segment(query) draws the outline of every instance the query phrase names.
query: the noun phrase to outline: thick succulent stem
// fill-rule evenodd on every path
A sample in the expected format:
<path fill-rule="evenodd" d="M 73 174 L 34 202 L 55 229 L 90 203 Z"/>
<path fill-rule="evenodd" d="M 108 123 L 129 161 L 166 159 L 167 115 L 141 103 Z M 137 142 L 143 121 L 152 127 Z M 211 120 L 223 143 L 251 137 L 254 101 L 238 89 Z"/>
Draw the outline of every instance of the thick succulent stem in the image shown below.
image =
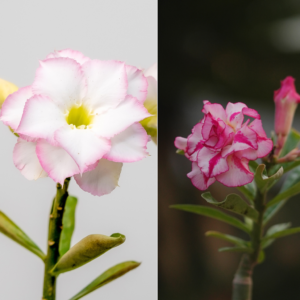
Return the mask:
<path fill-rule="evenodd" d="M 261 249 L 261 242 L 263 231 L 263 217 L 265 210 L 265 193 L 263 194 L 257 191 L 257 195 L 254 202 L 255 208 L 259 214 L 257 221 L 254 222 L 251 234 L 251 247 L 254 251 L 250 254 L 244 254 L 241 259 L 239 266 L 235 274 L 233 282 L 233 293 L 232 300 L 252 300 L 252 286 L 253 288 L 252 280 L 252 276 L 253 270 L 255 266 L 258 262 Z"/>
<path fill-rule="evenodd" d="M 59 257 L 59 245 L 60 237 L 62 229 L 62 220 L 65 206 L 68 195 L 68 187 L 70 178 L 66 178 L 63 187 L 58 182 L 56 195 L 53 201 L 53 205 L 51 211 L 49 219 L 48 244 L 47 255 L 45 261 L 44 285 L 43 288 L 43 300 L 55 300 L 56 294 L 56 277 L 51 275 L 50 272 L 56 263 Z"/>

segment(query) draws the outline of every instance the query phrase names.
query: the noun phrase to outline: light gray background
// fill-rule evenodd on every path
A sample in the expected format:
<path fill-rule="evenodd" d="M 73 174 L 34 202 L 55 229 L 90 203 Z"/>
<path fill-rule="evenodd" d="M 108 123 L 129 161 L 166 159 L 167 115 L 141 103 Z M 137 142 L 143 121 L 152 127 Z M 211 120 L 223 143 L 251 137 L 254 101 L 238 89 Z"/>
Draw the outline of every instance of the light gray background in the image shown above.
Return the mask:
<path fill-rule="evenodd" d="M 157 61 L 157 0 L 111 0 L 93 1 L 89 0 L 15 1 L 1 1 L 0 34 L 0 77 L 13 82 L 20 87 L 31 84 L 33 80 L 38 61 L 54 50 L 70 48 L 83 52 L 86 56 L 103 60 L 112 59 L 120 60 L 139 67 L 147 68 Z M 125 243 L 79 269 L 59 276 L 57 300 L 67 300 L 108 268 L 122 261 L 131 260 L 142 261 L 142 266 L 85 297 L 84 299 L 99 299 L 150 300 L 157 299 L 157 147 L 150 141 L 149 146 L 149 157 L 139 162 L 124 165 L 118 188 L 108 196 L 95 197 L 81 190 L 72 179 L 69 192 L 78 197 L 79 201 L 76 214 L 76 228 L 73 236 L 72 245 L 90 233 L 99 233 L 109 235 L 115 232 L 120 232 L 126 235 L 127 239 Z M 42 249 L 46 251 L 48 216 L 52 198 L 55 193 L 55 183 L 49 178 L 32 181 L 27 181 L 14 166 L 12 160 L 12 152 L 16 139 L 1 122 L 0 127 L 1 146 L 0 165 L 0 185 L 1 191 L 0 208 L 26 232 Z M 0 234 L 0 299 L 9 300 L 30 300 L 41 299 L 44 267 L 39 258 Z"/>

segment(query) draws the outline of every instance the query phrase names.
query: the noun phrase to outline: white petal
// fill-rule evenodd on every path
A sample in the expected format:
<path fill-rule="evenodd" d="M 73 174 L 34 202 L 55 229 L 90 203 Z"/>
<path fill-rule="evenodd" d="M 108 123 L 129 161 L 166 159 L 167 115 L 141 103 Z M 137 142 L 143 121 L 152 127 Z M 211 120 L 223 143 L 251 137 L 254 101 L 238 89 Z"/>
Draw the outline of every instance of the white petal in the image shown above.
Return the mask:
<path fill-rule="evenodd" d="M 68 110 L 75 103 L 81 103 L 86 91 L 86 85 L 81 67 L 75 60 L 68 58 L 52 58 L 40 62 L 40 66 L 37 70 L 35 79 L 32 87 L 34 94 L 39 94 L 47 96 L 59 106 L 63 110 Z"/>
<path fill-rule="evenodd" d="M 142 70 L 140 70 L 135 67 L 126 65 L 126 74 L 127 72 L 128 85 L 127 94 L 132 96 L 139 100 L 139 101 L 144 102 L 146 98 L 147 94 L 147 89 L 148 85 L 146 77 L 143 74 Z"/>
<path fill-rule="evenodd" d="M 77 164 L 79 168 L 80 172 L 84 172 L 88 166 L 93 164 L 100 159 L 110 150 L 110 143 L 107 139 L 97 137 L 90 129 L 77 129 L 75 126 L 73 129 L 67 125 L 56 131 L 55 135 L 55 139 L 59 144 L 62 147 L 67 151 Z"/>
<path fill-rule="evenodd" d="M 54 58 L 63 57 L 70 58 L 74 60 L 80 64 L 81 65 L 90 60 L 91 59 L 85 56 L 80 52 L 75 50 L 69 49 L 65 49 L 63 50 L 55 51 L 47 56 L 46 59 L 50 58 Z"/>
<path fill-rule="evenodd" d="M 154 78 L 157 82 L 157 72 L 158 74 L 157 67 L 157 63 L 154 64 L 144 72 L 144 73 L 146 77 L 150 76 Z"/>
<path fill-rule="evenodd" d="M 108 109 L 116 107 L 121 101 L 125 99 L 126 94 L 127 90 L 127 77 L 124 63 L 119 62 L 115 61 L 105 61 L 93 60 L 88 62 L 83 65 L 83 70 L 86 78 L 87 84 L 87 93 L 84 101 L 93 111 L 95 113 L 101 113 L 107 111 Z"/>
<path fill-rule="evenodd" d="M 113 191 L 118 184 L 118 183 L 123 163 L 109 161 L 105 159 L 101 159 L 97 166 L 94 170 L 83 173 L 83 175 L 75 175 L 74 177 L 77 183 L 83 190 L 88 192 L 96 196 L 101 196 L 109 193 Z"/>
<path fill-rule="evenodd" d="M 147 150 L 148 136 L 141 124 L 135 123 L 126 129 L 122 132 L 118 134 L 111 139 L 111 150 L 103 157 L 109 160 L 116 162 L 134 162 L 145 158 L 148 154 Z"/>
<path fill-rule="evenodd" d="M 18 133 L 30 136 L 36 138 L 42 138 L 46 139 L 51 143 L 55 144 L 54 137 L 54 132 L 59 128 L 67 124 L 64 114 L 62 112 L 57 105 L 48 98 L 48 97 L 40 95 L 36 95 L 29 99 L 26 103 L 21 121 L 19 126 L 16 133 Z"/>
<path fill-rule="evenodd" d="M 36 151 L 38 157 L 42 167 L 54 181 L 59 183 L 63 185 L 65 178 L 70 177 L 81 172 L 73 159 L 63 148 L 54 146 L 48 143 L 47 141 L 40 139 L 37 144 Z"/>
<path fill-rule="evenodd" d="M 28 142 L 20 138 L 19 138 L 14 148 L 13 155 L 13 160 L 15 165 L 21 172 L 24 177 L 29 180 L 35 180 L 40 178 L 47 177 L 47 173 L 43 169 L 38 159 L 36 152 L 36 142 Z"/>
<path fill-rule="evenodd" d="M 141 102 L 130 96 L 127 96 L 125 100 L 120 103 L 115 109 L 109 109 L 106 113 L 99 115 L 95 116 L 92 129 L 100 136 L 111 138 L 113 136 L 123 131 L 128 127 L 134 123 L 142 120 L 150 116 L 151 116 Z"/>
<path fill-rule="evenodd" d="M 25 104 L 27 100 L 33 96 L 31 86 L 27 86 L 27 87 L 20 88 L 19 90 L 12 94 L 8 96 L 3 105 L 1 110 L 0 117 L 4 124 L 10 126 L 13 130 L 17 129 L 21 120 Z"/>

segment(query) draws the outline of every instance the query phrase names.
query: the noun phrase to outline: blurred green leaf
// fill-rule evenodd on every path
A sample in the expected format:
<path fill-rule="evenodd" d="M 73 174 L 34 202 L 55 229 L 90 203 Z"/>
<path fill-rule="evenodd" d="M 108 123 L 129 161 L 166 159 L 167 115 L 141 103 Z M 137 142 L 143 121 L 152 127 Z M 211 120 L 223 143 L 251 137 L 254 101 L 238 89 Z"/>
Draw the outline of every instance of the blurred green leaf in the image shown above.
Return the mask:
<path fill-rule="evenodd" d="M 293 196 L 298 195 L 296 194 L 300 193 L 300 182 L 298 182 L 298 183 L 294 185 L 288 189 L 283 192 L 281 192 L 276 196 L 269 202 L 267 203 L 267 207 L 270 207 L 275 204 L 281 202 L 279 201 L 287 200 Z"/>
<path fill-rule="evenodd" d="M 223 247 L 218 249 L 219 252 L 242 252 L 251 254 L 254 251 L 250 248 L 242 247 Z"/>
<path fill-rule="evenodd" d="M 283 174 L 283 169 L 282 167 L 273 175 L 269 177 L 264 174 L 265 168 L 266 167 L 264 164 L 260 164 L 256 170 L 254 177 L 256 184 L 261 193 L 264 193 L 268 188 L 272 186 L 273 183 L 280 179 Z"/>
<path fill-rule="evenodd" d="M 245 241 L 237 237 L 230 235 L 222 233 L 215 231 L 208 231 L 204 234 L 208 237 L 213 237 L 221 239 L 229 242 L 241 247 L 248 247 L 249 243 L 246 242 L 248 241 Z"/>
<path fill-rule="evenodd" d="M 65 207 L 65 210 L 63 215 L 63 219 L 62 224 L 63 222 L 63 228 L 61 234 L 59 246 L 59 250 L 60 256 L 62 256 L 70 249 L 71 241 L 75 225 L 75 213 L 77 202 L 77 198 L 72 196 L 68 196 Z"/>
<path fill-rule="evenodd" d="M 185 155 L 185 152 L 182 150 L 181 149 L 177 149 L 176 152 L 176 154 L 183 155 Z"/>
<path fill-rule="evenodd" d="M 107 270 L 103 273 L 87 286 L 77 294 L 70 299 L 71 300 L 76 300 L 80 299 L 90 293 L 110 282 L 120 277 L 130 271 L 136 268 L 140 265 L 140 263 L 132 261 L 128 261 L 116 265 L 111 268 Z"/>
<path fill-rule="evenodd" d="M 280 231 L 274 232 L 272 235 L 266 236 L 262 239 L 262 241 L 266 241 L 271 239 L 275 239 L 278 238 L 283 237 L 297 233 L 299 233 L 300 231 L 300 227 L 294 227 L 296 228 L 292 228 Z"/>
<path fill-rule="evenodd" d="M 250 233 L 250 231 L 249 227 L 236 218 L 228 215 L 214 208 L 198 205 L 190 205 L 181 204 L 177 205 L 173 205 L 169 207 L 173 208 L 194 213 L 205 216 L 210 217 L 229 224 L 238 228 L 248 233 Z"/>
<path fill-rule="evenodd" d="M 248 205 L 239 195 L 235 194 L 228 194 L 224 201 L 219 202 L 213 198 L 210 192 L 206 192 L 201 195 L 207 202 L 211 204 L 222 208 L 230 211 L 247 217 L 252 219 L 257 220 L 258 216 L 258 212 L 253 208 Z"/>
<path fill-rule="evenodd" d="M 3 232 L 2 233 L 30 251 L 38 256 L 43 260 L 44 260 L 46 256 L 38 246 L 27 236 L 25 232 L 23 232 L 21 228 L 20 228 L 7 216 L 2 212 L 0 210 L 0 232 Z"/>
<path fill-rule="evenodd" d="M 251 181 L 253 182 L 247 184 L 243 186 L 237 187 L 238 190 L 243 193 L 246 198 L 252 202 L 254 201 L 256 194 L 256 187 L 254 181 Z"/>
<path fill-rule="evenodd" d="M 51 275 L 52 274 L 56 276 L 62 273 L 73 270 L 89 262 L 103 254 L 109 250 L 125 242 L 125 236 L 121 234 L 117 233 L 110 236 L 111 237 L 99 234 L 93 234 L 88 236 L 84 238 L 67 251 L 59 260 L 51 271 Z"/>

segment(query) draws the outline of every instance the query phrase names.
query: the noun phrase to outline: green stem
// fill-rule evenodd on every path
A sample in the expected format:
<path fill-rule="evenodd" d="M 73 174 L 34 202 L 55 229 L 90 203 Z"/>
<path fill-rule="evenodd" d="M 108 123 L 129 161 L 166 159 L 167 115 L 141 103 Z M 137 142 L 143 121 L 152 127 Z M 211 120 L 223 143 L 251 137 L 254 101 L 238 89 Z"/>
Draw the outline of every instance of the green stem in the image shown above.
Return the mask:
<path fill-rule="evenodd" d="M 55 300 L 56 294 L 56 277 L 51 275 L 50 271 L 56 263 L 59 257 L 59 245 L 60 237 L 62 229 L 62 220 L 65 206 L 68 195 L 68 186 L 71 178 L 66 178 L 63 187 L 58 182 L 56 195 L 54 199 L 53 204 L 50 215 L 49 223 L 48 240 L 48 244 L 47 255 L 45 261 L 44 285 L 43 288 L 43 300 Z"/>
<path fill-rule="evenodd" d="M 258 220 L 253 223 L 253 227 L 251 233 L 251 247 L 253 250 L 252 254 L 244 254 L 241 259 L 239 266 L 235 274 L 233 282 L 233 293 L 232 300 L 252 300 L 252 286 L 253 288 L 252 280 L 252 276 L 253 270 L 255 266 L 258 262 L 259 256 L 261 249 L 261 242 L 263 231 L 263 216 L 266 208 L 265 201 L 266 195 L 261 193 L 257 190 L 257 195 L 254 202 L 255 208 L 259 212 Z"/>

